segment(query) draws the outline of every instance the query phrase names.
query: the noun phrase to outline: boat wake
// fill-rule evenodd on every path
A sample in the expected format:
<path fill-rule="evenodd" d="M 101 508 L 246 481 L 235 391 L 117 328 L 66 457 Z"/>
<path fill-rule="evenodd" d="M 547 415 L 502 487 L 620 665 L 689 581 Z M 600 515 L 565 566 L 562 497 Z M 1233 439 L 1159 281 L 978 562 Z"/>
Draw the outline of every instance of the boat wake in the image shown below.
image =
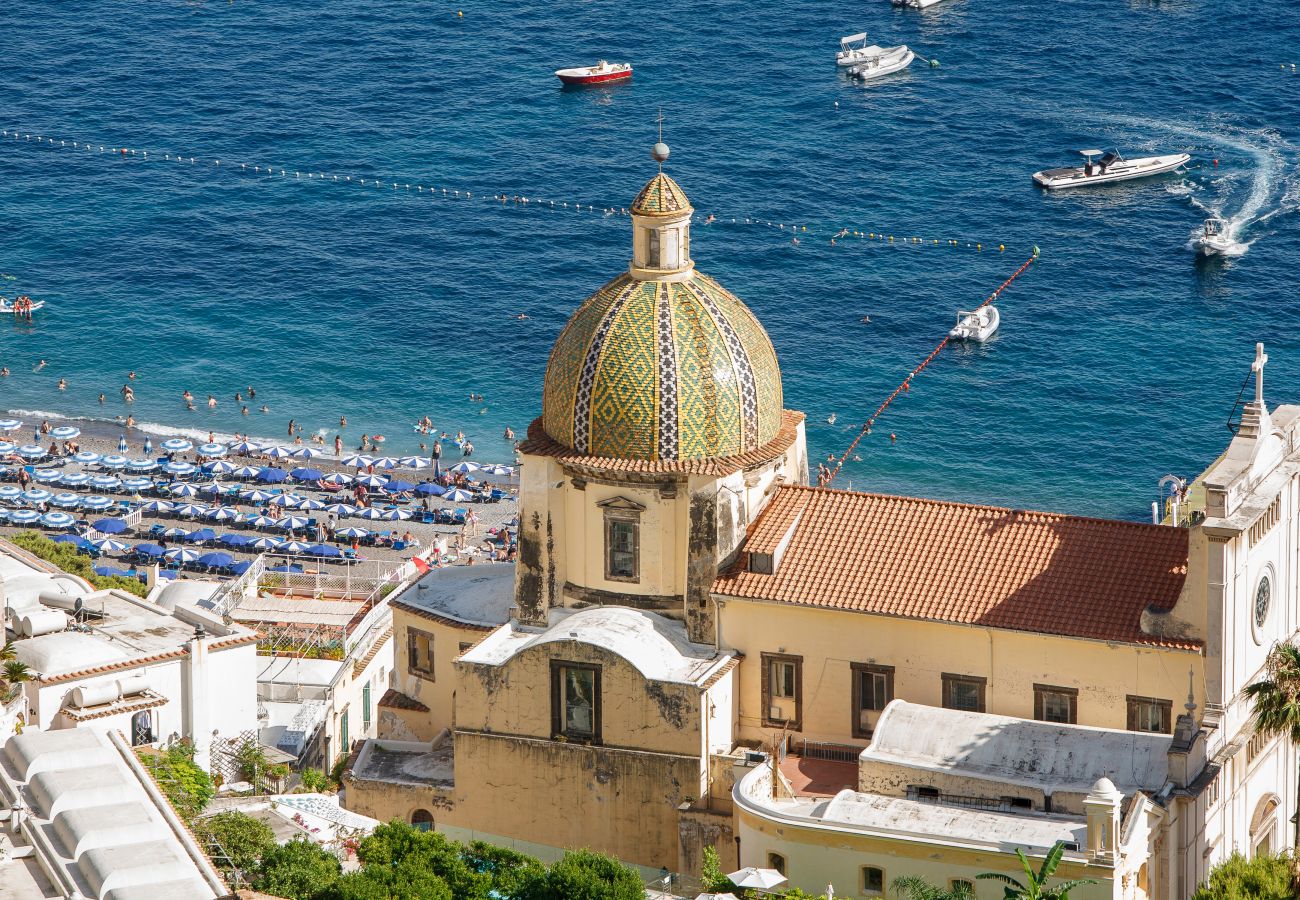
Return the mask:
<path fill-rule="evenodd" d="M 1217 123 L 1199 127 L 1112 115 L 1108 120 L 1150 134 L 1152 129 L 1194 141 L 1204 158 L 1200 176 L 1191 175 L 1182 182 L 1167 186 L 1170 193 L 1186 198 L 1189 204 L 1207 217 L 1222 220 L 1225 240 L 1219 255 L 1234 257 L 1244 255 L 1252 244 L 1266 233 L 1258 227 L 1278 216 L 1300 209 L 1300 151 L 1271 129 L 1248 129 Z M 1195 249 L 1203 231 L 1199 227 L 1188 236 L 1187 249 Z M 1244 188 L 1245 200 L 1239 200 Z"/>

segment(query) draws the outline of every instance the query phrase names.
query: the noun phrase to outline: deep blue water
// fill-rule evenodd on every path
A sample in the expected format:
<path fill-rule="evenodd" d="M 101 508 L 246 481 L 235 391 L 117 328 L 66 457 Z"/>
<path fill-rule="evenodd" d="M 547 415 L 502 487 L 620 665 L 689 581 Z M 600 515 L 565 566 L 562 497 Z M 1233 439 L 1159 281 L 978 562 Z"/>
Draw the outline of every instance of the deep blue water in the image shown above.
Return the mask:
<path fill-rule="evenodd" d="M 290 415 L 312 430 L 350 420 L 347 439 L 382 430 L 398 448 L 413 446 L 408 423 L 428 412 L 442 430 L 466 429 L 486 457 L 504 458 L 503 425 L 521 431 L 540 408 L 540 383 L 549 347 L 573 307 L 626 264 L 630 235 L 626 217 L 429 196 L 415 185 L 625 207 L 654 169 L 648 155 L 662 108 L 672 172 L 713 225 L 694 229 L 696 263 L 747 301 L 769 329 L 783 365 L 787 405 L 807 411 L 812 453 L 841 452 L 865 417 L 951 325 L 955 310 L 977 303 L 1039 245 L 1044 256 L 1004 297 L 1002 333 L 982 349 L 946 351 L 880 423 L 841 478 L 858 488 L 1141 518 L 1163 473 L 1196 474 L 1228 440 L 1224 424 L 1259 339 L 1269 343 L 1268 396 L 1274 402 L 1300 400 L 1300 340 L 1296 340 L 1300 134 L 1300 77 L 1277 66 L 1300 61 L 1300 12 L 1291 0 L 1132 2 L 950 0 L 922 13 L 894 10 L 883 0 L 797 4 L 758 0 L 665 0 L 659 3 L 469 3 L 353 2 L 101 2 L 94 4 L 5 3 L 0 10 L 0 127 L 56 140 L 0 140 L 0 269 L 20 277 L 0 286 L 50 301 L 32 329 L 0 323 L 0 407 L 111 416 L 124 412 L 116 391 L 133 368 L 141 422 L 280 436 Z M 1203 166 L 1183 176 L 1049 197 L 1030 185 L 1032 170 L 1068 162 L 1078 147 L 1115 145 L 1127 151 L 1191 152 Z M 832 59 L 839 35 L 865 29 L 881 44 L 905 43 L 939 61 L 864 88 L 837 75 Z M 1197 262 L 1185 245 L 1208 209 L 1245 218 L 1246 255 L 1226 262 Z M 550 70 L 601 56 L 635 63 L 634 83 L 609 90 L 562 92 Z M 272 412 L 240 417 L 232 394 L 251 382 Z M 896 235 L 896 245 L 828 239 L 841 226 Z M 903 236 L 984 243 L 985 250 L 901 244 Z M 797 247 L 782 229 L 742 224 L 745 218 L 810 226 Z M 221 405 L 187 414 L 178 395 L 186 388 Z M 149 150 L 149 158 L 99 152 L 98 146 Z"/>

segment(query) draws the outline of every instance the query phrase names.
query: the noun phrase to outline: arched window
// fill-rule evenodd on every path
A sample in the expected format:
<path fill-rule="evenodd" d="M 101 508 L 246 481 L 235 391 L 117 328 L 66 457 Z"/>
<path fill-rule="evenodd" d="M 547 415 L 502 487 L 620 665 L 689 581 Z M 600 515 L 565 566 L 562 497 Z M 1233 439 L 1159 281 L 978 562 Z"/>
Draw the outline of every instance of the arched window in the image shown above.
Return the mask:
<path fill-rule="evenodd" d="M 1251 821 L 1249 831 L 1252 850 L 1254 854 L 1268 854 L 1273 852 L 1275 848 L 1275 832 L 1276 818 L 1274 814 L 1280 803 L 1276 795 L 1269 794 L 1259 801 Z"/>
<path fill-rule="evenodd" d="M 144 710 L 133 714 L 131 722 L 131 742 L 133 746 L 152 744 L 154 740 L 151 711 Z"/>
<path fill-rule="evenodd" d="M 434 824 L 434 820 L 432 814 L 428 811 L 424 809 L 416 809 L 411 816 L 411 824 L 416 830 L 427 832 L 433 830 Z"/>

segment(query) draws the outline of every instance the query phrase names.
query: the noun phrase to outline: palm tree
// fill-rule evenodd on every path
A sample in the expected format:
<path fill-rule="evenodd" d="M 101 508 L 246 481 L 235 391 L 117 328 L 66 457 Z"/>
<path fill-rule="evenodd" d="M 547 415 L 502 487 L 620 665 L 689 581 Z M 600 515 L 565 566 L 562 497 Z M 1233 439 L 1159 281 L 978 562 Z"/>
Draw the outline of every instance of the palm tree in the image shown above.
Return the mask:
<path fill-rule="evenodd" d="M 951 889 L 938 887 L 918 876 L 904 876 L 893 879 L 890 886 L 902 900 L 975 900 L 975 895 L 968 882 L 956 882 Z"/>
<path fill-rule="evenodd" d="M 1004 883 L 1004 900 L 1067 900 L 1070 890 L 1085 884 L 1096 884 L 1094 879 L 1078 879 L 1065 882 L 1049 888 L 1046 882 L 1052 877 L 1060 863 L 1064 852 L 1064 842 L 1058 840 L 1048 853 L 1037 873 L 1021 850 L 1017 848 L 1016 852 L 1025 873 L 1025 883 L 1002 873 L 983 873 L 975 876 L 980 879 L 993 879 Z"/>
<path fill-rule="evenodd" d="M 1271 648 L 1265 662 L 1263 679 L 1248 685 L 1242 690 L 1242 696 L 1252 703 L 1256 732 L 1270 736 L 1285 735 L 1293 746 L 1300 745 L 1300 648 L 1290 643 L 1277 643 Z M 1294 841 L 1296 850 L 1291 857 L 1293 890 L 1300 890 L 1300 817 L 1297 817 Z M 1300 804 L 1300 786 L 1298 786 L 1298 804 Z"/>
<path fill-rule="evenodd" d="M 26 664 L 16 659 L 16 655 L 12 642 L 7 642 L 0 650 L 0 673 L 0 702 L 7 703 L 15 699 L 21 689 L 19 685 L 30 680 L 32 673 Z"/>

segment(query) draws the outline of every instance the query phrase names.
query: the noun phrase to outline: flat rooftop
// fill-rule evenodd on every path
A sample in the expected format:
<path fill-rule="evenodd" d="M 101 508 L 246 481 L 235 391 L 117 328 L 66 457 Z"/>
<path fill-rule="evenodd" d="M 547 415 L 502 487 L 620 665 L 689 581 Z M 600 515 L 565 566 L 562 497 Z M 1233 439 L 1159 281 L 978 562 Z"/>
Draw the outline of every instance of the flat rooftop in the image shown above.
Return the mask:
<path fill-rule="evenodd" d="M 509 621 L 514 601 L 515 564 L 511 563 L 486 563 L 482 564 L 449 566 L 432 570 L 390 600 L 391 605 L 420 613 L 426 613 L 473 626 L 496 627 Z"/>
<path fill-rule="evenodd" d="M 374 740 L 366 741 L 352 769 L 352 777 L 361 780 L 426 787 L 454 787 L 454 742 L 448 737 L 436 746 L 421 742 Z"/>

